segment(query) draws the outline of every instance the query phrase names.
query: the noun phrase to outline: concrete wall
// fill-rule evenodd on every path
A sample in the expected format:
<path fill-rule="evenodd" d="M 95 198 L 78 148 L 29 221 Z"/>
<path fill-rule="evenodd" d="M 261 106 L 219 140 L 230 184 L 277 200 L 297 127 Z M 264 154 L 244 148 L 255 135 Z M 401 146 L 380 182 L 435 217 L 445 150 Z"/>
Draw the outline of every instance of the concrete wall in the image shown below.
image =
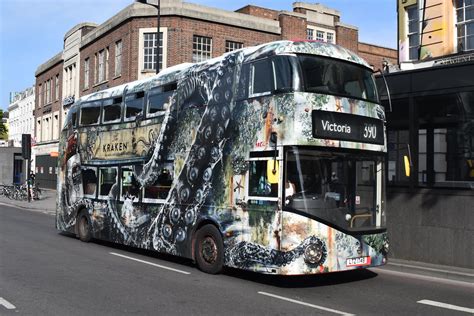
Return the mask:
<path fill-rule="evenodd" d="M 15 147 L 0 147 L 0 184 L 11 185 L 13 182 L 14 158 L 14 153 L 21 153 L 21 148 Z M 24 164 L 23 168 L 26 170 Z"/>
<path fill-rule="evenodd" d="M 389 188 L 387 198 L 387 225 L 390 241 L 390 257 L 395 258 L 474 269 L 474 190 L 463 191 L 459 190 L 454 191 L 437 189 L 416 189 L 412 193 L 408 190 Z"/>

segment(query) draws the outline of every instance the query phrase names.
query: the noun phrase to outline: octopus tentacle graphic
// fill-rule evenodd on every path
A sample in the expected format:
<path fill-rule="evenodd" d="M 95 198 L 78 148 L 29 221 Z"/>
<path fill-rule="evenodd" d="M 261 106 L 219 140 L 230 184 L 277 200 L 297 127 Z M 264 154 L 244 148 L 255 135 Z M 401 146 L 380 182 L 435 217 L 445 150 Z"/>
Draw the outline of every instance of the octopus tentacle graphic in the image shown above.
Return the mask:
<path fill-rule="evenodd" d="M 302 256 L 307 246 L 311 244 L 316 244 L 321 245 L 322 252 L 322 256 L 318 264 L 324 263 L 327 255 L 327 250 L 323 242 L 318 238 L 314 236 L 311 236 L 302 241 L 300 245 L 289 251 L 282 251 L 266 248 L 258 244 L 243 241 L 239 242 L 233 246 L 226 248 L 225 260 L 228 265 L 241 268 L 248 268 L 253 266 L 256 264 L 260 264 L 268 267 L 273 266 L 281 267 L 289 264 L 293 261 Z"/>
<path fill-rule="evenodd" d="M 153 247 L 158 250 L 176 254 L 185 254 L 187 245 L 184 241 L 189 240 L 191 227 L 195 224 L 199 211 L 211 189 L 211 182 L 215 166 L 222 160 L 222 152 L 225 142 L 225 136 L 231 115 L 231 104 L 233 100 L 233 83 L 238 82 L 238 78 L 234 78 L 239 72 L 235 71 L 236 58 L 243 58 L 240 54 L 235 54 L 225 58 L 216 65 L 198 76 L 191 74 L 190 79 L 184 86 L 182 92 L 186 95 L 191 93 L 193 85 L 200 84 L 200 90 L 206 106 L 197 130 L 196 136 L 189 152 L 185 160 L 185 164 L 169 194 L 166 202 L 155 219 L 153 225 Z"/>

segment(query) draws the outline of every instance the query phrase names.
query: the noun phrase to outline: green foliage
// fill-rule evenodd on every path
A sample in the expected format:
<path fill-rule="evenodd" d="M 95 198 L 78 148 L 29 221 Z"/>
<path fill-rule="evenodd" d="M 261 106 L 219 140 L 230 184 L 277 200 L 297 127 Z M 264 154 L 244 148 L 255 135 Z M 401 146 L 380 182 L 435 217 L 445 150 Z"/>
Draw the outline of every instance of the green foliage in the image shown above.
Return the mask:
<path fill-rule="evenodd" d="M 4 125 L 3 120 L 3 110 L 0 109 L 0 139 L 2 139 L 6 140 L 8 137 L 8 131 L 6 126 Z"/>

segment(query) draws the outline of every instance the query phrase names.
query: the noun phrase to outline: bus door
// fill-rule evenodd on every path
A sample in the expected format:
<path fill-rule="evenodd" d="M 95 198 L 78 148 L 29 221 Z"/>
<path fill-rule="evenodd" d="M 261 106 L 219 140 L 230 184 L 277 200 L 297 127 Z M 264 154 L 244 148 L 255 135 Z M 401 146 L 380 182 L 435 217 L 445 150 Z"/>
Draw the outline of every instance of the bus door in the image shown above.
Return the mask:
<path fill-rule="evenodd" d="M 247 222 L 243 222 L 245 240 L 257 243 L 265 247 L 270 247 L 275 249 L 279 249 L 279 245 L 281 225 L 281 213 L 279 212 L 282 188 L 281 183 L 281 164 L 278 155 L 273 151 L 266 152 L 255 152 L 250 154 L 249 167 L 246 186 L 247 188 L 247 207 L 248 217 Z"/>

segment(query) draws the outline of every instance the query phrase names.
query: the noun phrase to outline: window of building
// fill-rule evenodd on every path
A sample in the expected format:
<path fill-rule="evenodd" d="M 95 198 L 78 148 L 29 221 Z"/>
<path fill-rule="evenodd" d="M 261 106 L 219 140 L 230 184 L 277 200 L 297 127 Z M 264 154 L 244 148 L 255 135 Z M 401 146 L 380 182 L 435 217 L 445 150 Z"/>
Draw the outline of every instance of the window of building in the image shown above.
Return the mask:
<path fill-rule="evenodd" d="M 407 15 L 408 19 L 408 32 L 409 54 L 409 60 L 418 60 L 419 56 L 419 46 L 420 42 L 419 31 L 419 11 L 417 5 L 413 5 L 406 8 Z"/>
<path fill-rule="evenodd" d="M 88 58 L 86 58 L 84 62 L 84 89 L 87 89 L 89 86 L 89 75 L 90 59 Z"/>
<path fill-rule="evenodd" d="M 474 49 L 474 0 L 456 0 L 457 37 L 458 45 L 458 51 L 465 51 Z"/>
<path fill-rule="evenodd" d="M 144 50 L 143 54 L 144 58 L 143 70 L 156 70 L 156 57 L 157 53 L 156 48 L 156 32 L 152 33 L 144 33 L 144 38 L 143 36 L 144 42 Z M 162 69 L 163 65 L 163 32 L 160 32 L 159 44 L 160 54 L 159 64 L 159 68 Z"/>
<path fill-rule="evenodd" d="M 109 47 L 107 47 L 105 51 L 105 61 L 104 68 L 105 76 L 105 80 L 108 80 L 109 66 Z"/>
<path fill-rule="evenodd" d="M 55 100 L 59 100 L 59 75 L 60 74 L 56 75 L 55 80 Z"/>
<path fill-rule="evenodd" d="M 115 167 L 110 167 L 108 168 L 100 168 L 99 171 L 100 178 L 99 191 L 99 196 L 103 198 L 107 197 L 109 194 L 112 187 L 117 181 L 117 168 Z"/>
<path fill-rule="evenodd" d="M 306 31 L 307 39 L 309 40 L 313 40 L 314 38 L 314 30 L 309 28 L 308 27 Z"/>
<path fill-rule="evenodd" d="M 119 98 L 108 99 L 104 101 L 103 106 L 103 123 L 115 123 L 120 121 L 121 117 L 122 101 L 122 97 L 117 97 Z"/>
<path fill-rule="evenodd" d="M 43 88 L 44 88 L 42 84 L 39 84 L 39 88 L 38 89 L 39 93 L 38 102 L 38 107 L 41 107 L 43 103 L 43 98 L 42 100 L 43 92 Z"/>
<path fill-rule="evenodd" d="M 135 119 L 138 114 L 142 113 L 143 109 L 144 97 L 144 93 L 143 91 L 135 93 L 129 94 L 125 97 L 125 120 L 128 121 Z"/>
<path fill-rule="evenodd" d="M 96 101 L 97 102 L 92 102 L 84 104 L 81 108 L 80 121 L 80 125 L 94 125 L 99 123 L 100 111 L 100 102 Z"/>
<path fill-rule="evenodd" d="M 316 33 L 316 40 L 320 41 L 324 41 L 324 34 L 326 34 L 322 31 L 317 30 Z"/>
<path fill-rule="evenodd" d="M 193 35 L 193 49 L 192 62 L 199 62 L 207 60 L 211 58 L 212 54 L 212 38 L 203 36 Z"/>
<path fill-rule="evenodd" d="M 122 72 L 122 41 L 120 40 L 115 43 L 115 70 L 114 75 L 116 76 L 120 76 Z"/>
<path fill-rule="evenodd" d="M 46 81 L 46 104 L 52 103 L 51 102 L 51 82 L 52 80 L 51 79 Z"/>
<path fill-rule="evenodd" d="M 68 77 L 69 75 L 67 86 L 67 96 L 70 96 L 74 94 L 73 91 L 74 87 L 73 86 L 73 66 L 69 66 L 71 67 L 68 67 Z"/>
<path fill-rule="evenodd" d="M 226 52 L 230 52 L 235 50 L 243 48 L 243 43 L 237 42 L 226 40 L 226 46 L 225 50 Z"/>
<path fill-rule="evenodd" d="M 474 184 L 474 161 L 472 153 L 474 152 L 474 132 L 472 128 L 474 121 L 474 92 L 459 92 L 457 93 L 416 97 L 412 101 L 415 108 L 414 122 L 416 122 L 415 130 L 416 136 L 410 142 L 409 123 L 406 116 L 409 111 L 409 99 L 399 99 L 392 102 L 394 111 L 387 113 L 387 121 L 390 122 L 387 136 L 388 148 L 388 184 L 405 185 L 411 180 L 405 175 L 404 162 L 404 157 L 409 155 L 409 144 L 412 162 L 412 175 L 415 169 L 419 172 L 415 175 L 416 185 L 430 187 L 471 188 Z"/>
<path fill-rule="evenodd" d="M 96 84 L 98 81 L 98 55 L 96 52 L 94 55 L 93 76 L 94 76 L 93 80 L 94 84 Z"/>
<path fill-rule="evenodd" d="M 105 50 L 101 50 L 98 55 L 98 83 L 103 82 L 105 79 Z"/>
<path fill-rule="evenodd" d="M 326 41 L 329 43 L 334 43 L 334 33 L 328 32 L 327 31 L 326 36 L 327 36 Z"/>

